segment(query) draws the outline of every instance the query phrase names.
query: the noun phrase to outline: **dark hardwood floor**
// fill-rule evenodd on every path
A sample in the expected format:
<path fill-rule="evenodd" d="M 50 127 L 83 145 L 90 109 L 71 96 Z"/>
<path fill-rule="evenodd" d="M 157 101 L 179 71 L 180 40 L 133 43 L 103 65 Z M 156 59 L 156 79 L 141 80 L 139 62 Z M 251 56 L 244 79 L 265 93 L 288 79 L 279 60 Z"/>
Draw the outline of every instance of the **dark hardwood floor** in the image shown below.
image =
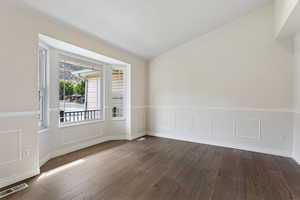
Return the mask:
<path fill-rule="evenodd" d="M 99 200 L 209 200 L 292 200 L 300 199 L 300 168 L 292 159 L 274 156 L 213 146 L 152 137 L 148 137 L 147 140 L 130 142 L 118 141 L 104 143 L 53 159 L 43 166 L 41 175 L 25 181 L 30 185 L 29 189 L 6 198 L 12 200 L 18 199 L 27 200 Z"/>

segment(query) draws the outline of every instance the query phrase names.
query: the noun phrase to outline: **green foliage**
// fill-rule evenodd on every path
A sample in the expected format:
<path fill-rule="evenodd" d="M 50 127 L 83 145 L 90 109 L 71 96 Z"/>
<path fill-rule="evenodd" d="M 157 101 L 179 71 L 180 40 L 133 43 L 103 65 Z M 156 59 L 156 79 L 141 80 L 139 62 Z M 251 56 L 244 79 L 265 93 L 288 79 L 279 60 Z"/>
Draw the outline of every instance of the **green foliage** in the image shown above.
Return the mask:
<path fill-rule="evenodd" d="M 64 98 L 64 80 L 60 80 L 59 83 L 59 100 L 63 100 Z"/>
<path fill-rule="evenodd" d="M 85 81 L 84 80 L 80 80 L 75 86 L 75 88 L 74 86 L 75 92 L 76 94 L 84 96 L 85 94 Z"/>
<path fill-rule="evenodd" d="M 59 96 L 60 100 L 63 100 L 64 96 L 69 97 L 74 94 L 74 85 L 73 83 L 68 81 L 60 80 L 59 85 Z"/>
<path fill-rule="evenodd" d="M 65 84 L 65 94 L 66 96 L 70 96 L 74 94 L 74 86 L 72 82 L 66 81 Z"/>

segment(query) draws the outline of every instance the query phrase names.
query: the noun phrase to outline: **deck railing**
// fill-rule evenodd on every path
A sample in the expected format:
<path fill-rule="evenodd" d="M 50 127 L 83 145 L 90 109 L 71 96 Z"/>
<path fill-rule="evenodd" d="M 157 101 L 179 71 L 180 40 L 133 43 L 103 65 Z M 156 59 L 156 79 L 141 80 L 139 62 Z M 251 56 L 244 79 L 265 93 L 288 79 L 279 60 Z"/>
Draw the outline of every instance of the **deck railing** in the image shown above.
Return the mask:
<path fill-rule="evenodd" d="M 87 110 L 85 111 L 70 111 L 66 112 L 64 111 L 60 111 L 60 121 L 61 123 L 70 122 L 78 122 L 85 121 L 96 120 L 100 120 L 102 115 L 101 116 L 102 110 Z"/>

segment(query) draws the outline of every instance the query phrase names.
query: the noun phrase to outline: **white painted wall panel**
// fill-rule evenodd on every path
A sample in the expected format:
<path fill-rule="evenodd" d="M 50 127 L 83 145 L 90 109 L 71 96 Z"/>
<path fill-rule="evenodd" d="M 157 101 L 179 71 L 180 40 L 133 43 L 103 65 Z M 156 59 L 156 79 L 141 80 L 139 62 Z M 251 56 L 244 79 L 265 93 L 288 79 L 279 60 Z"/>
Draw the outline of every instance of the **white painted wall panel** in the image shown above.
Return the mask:
<path fill-rule="evenodd" d="M 213 120 L 212 125 L 213 123 L 212 130 L 213 130 L 212 133 L 213 136 L 219 139 L 226 138 L 234 137 L 234 122 L 233 120 L 225 119 L 216 119 L 218 120 Z"/>
<path fill-rule="evenodd" d="M 197 113 L 197 111 L 193 113 L 193 129 L 190 131 L 194 134 L 198 136 L 195 137 L 200 138 L 204 138 L 212 136 L 212 131 L 213 121 L 209 118 L 211 117 L 201 115 L 201 112 L 198 111 Z"/>
<path fill-rule="evenodd" d="M 0 188 L 15 181 L 30 177 L 39 173 L 38 162 L 38 157 L 37 146 L 38 142 L 35 137 L 37 131 L 37 117 L 35 112 L 31 114 L 20 113 L 5 117 L 4 116 L 0 117 L 0 183 Z M 34 120 L 36 123 L 32 123 Z"/>
<path fill-rule="evenodd" d="M 261 124 L 260 120 L 236 120 L 235 122 L 235 126 L 236 136 L 241 138 L 248 139 L 253 139 L 257 140 L 261 139 L 261 133 L 260 135 L 261 129 Z"/>
<path fill-rule="evenodd" d="M 206 143 L 210 144 L 230 147 L 247 150 L 267 153 L 279 155 L 290 156 L 292 152 L 292 134 L 293 112 L 287 112 L 273 111 L 269 110 L 253 111 L 238 109 L 234 110 L 230 109 L 223 109 L 181 108 L 183 107 L 165 109 L 160 107 L 156 108 L 150 108 L 150 113 L 165 113 L 157 118 L 154 117 L 149 128 L 149 134 L 164 137 L 201 143 Z M 173 120 L 175 124 L 173 127 L 172 123 L 166 123 L 163 129 L 156 128 L 163 122 L 168 122 Z M 180 118 L 174 121 L 175 117 L 180 112 Z"/>
<path fill-rule="evenodd" d="M 67 144 L 76 143 L 86 140 L 92 139 L 103 136 L 104 134 L 104 123 L 91 123 L 93 124 L 88 124 L 84 125 L 84 124 L 72 127 L 66 127 L 62 128 L 59 130 L 63 137 L 63 145 Z"/>
<path fill-rule="evenodd" d="M 175 111 L 175 129 L 177 129 L 179 131 L 187 132 L 192 130 L 193 124 L 193 113 L 182 110 L 179 110 Z"/>
<path fill-rule="evenodd" d="M 300 166 L 300 113 L 295 113 L 294 115 L 294 119 L 293 136 L 293 157 L 298 163 Z"/>
<path fill-rule="evenodd" d="M 0 130 L 0 147 L 6 150 L 4 151 L 0 151 L 0 165 L 10 164 L 11 163 L 19 161 L 22 159 L 22 147 L 21 140 L 22 140 L 21 136 L 22 136 L 21 130 L 5 130 L 7 131 Z"/>

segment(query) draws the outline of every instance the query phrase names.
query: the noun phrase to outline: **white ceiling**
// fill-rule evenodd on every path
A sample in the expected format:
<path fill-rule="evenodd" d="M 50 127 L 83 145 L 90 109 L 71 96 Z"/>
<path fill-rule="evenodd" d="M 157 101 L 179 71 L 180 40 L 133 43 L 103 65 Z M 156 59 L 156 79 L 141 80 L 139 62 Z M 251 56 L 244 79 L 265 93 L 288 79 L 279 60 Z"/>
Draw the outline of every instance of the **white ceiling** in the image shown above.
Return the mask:
<path fill-rule="evenodd" d="M 182 43 L 191 39 L 200 34 L 203 34 L 215 28 L 231 21 L 238 17 L 246 14 L 250 11 L 272 1 L 270 0 L 23 0 L 29 5 L 55 18 L 78 28 L 112 44 L 130 52 L 148 59 L 152 58 Z"/>

